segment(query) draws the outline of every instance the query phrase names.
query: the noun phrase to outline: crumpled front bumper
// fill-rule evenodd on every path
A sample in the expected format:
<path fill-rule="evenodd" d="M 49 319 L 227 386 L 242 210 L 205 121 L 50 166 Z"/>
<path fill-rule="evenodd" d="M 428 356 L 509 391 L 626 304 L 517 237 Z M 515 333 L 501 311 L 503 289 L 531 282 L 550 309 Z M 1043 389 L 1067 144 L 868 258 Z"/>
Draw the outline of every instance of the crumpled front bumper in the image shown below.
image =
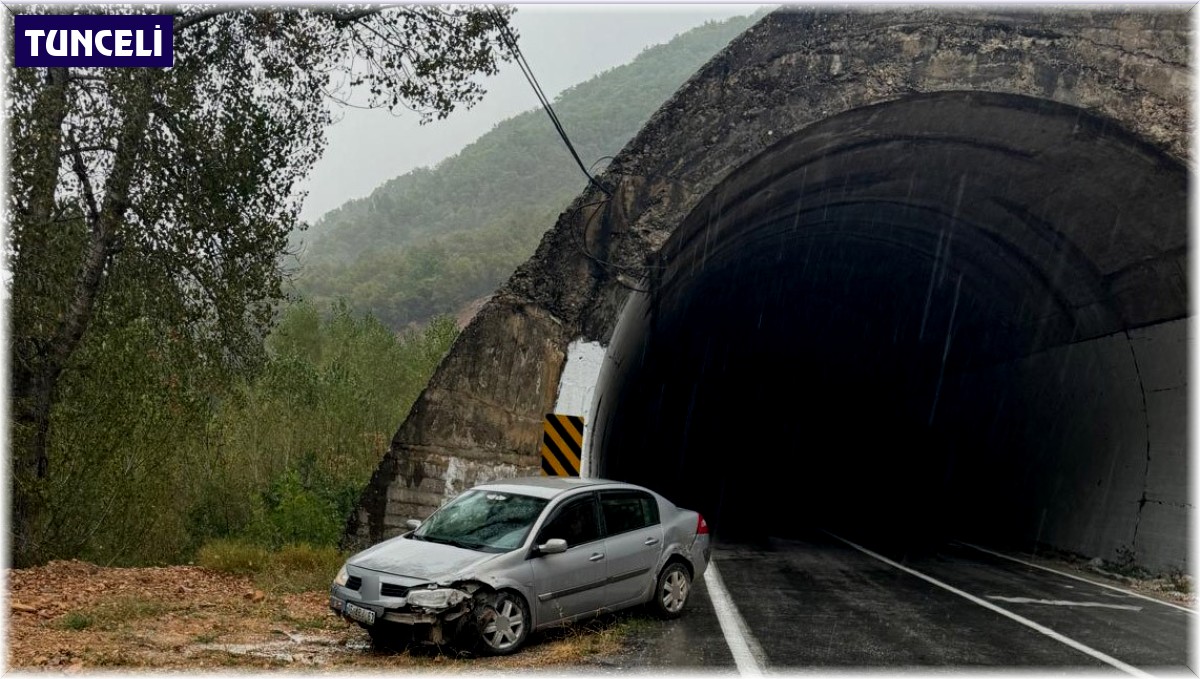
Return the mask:
<path fill-rule="evenodd" d="M 359 591 L 333 584 L 330 591 L 329 604 L 330 609 L 340 616 L 363 625 L 369 624 L 347 615 L 346 602 L 375 613 L 375 625 L 382 621 L 406 625 L 419 625 L 424 624 L 435 625 L 456 620 L 472 609 L 472 597 L 464 591 L 462 599 L 443 608 L 434 608 L 410 605 L 405 597 L 379 597 L 374 600 L 369 600 Z"/>

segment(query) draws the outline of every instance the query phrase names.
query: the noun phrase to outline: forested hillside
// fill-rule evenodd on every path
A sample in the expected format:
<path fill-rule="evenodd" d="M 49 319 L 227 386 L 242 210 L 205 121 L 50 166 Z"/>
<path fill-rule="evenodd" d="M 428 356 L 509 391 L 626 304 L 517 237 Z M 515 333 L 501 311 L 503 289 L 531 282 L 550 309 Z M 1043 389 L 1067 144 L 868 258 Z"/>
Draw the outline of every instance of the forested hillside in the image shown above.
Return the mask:
<path fill-rule="evenodd" d="M 356 312 L 369 312 L 394 329 L 424 322 L 436 314 L 451 313 L 474 298 L 490 293 L 533 251 L 542 234 L 585 182 L 543 111 L 534 109 L 502 122 L 458 154 L 430 169 L 422 168 L 385 183 L 364 199 L 353 200 L 325 215 L 303 235 L 305 246 L 296 283 L 301 295 L 323 310 L 340 298 Z M 711 22 L 643 52 L 636 59 L 562 92 L 553 105 L 581 156 L 588 164 L 616 153 L 674 91 L 707 60 L 757 19 L 739 16 L 723 22 Z"/>

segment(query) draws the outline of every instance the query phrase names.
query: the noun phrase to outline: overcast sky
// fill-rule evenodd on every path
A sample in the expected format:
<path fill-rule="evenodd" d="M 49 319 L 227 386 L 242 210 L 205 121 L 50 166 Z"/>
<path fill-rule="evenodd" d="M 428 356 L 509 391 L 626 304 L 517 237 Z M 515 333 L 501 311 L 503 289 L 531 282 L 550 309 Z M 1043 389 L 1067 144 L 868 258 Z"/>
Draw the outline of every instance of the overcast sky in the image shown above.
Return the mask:
<path fill-rule="evenodd" d="M 338 121 L 328 130 L 328 146 L 303 187 L 308 193 L 301 218 L 312 221 L 351 198 L 362 197 L 387 180 L 421 166 L 429 166 L 456 153 L 504 119 L 537 106 L 537 99 L 514 63 L 506 63 L 498 76 L 484 80 L 489 93 L 471 110 L 458 110 L 447 119 L 420 126 L 416 114 L 394 116 L 388 112 L 342 109 L 334 114 Z M 648 46 L 665 42 L 675 35 L 708 21 L 749 14 L 763 5 L 640 5 L 519 5 L 513 21 L 519 33 L 521 49 L 547 95 L 552 99 L 562 90 L 607 69 L 626 63 Z"/>

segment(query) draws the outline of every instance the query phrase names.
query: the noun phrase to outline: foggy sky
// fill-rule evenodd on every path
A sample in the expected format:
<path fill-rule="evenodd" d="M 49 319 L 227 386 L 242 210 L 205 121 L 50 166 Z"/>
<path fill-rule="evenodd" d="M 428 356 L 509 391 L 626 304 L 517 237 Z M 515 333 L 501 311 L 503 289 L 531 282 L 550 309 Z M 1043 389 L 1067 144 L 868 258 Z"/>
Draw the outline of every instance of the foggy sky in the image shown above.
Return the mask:
<path fill-rule="evenodd" d="M 328 146 L 301 189 L 308 192 L 301 215 L 310 222 L 351 198 L 365 196 L 387 180 L 422 166 L 431 166 L 462 149 L 504 119 L 538 106 L 536 97 L 514 63 L 503 64 L 499 75 L 484 80 L 488 93 L 473 109 L 456 111 L 447 119 L 420 126 L 416 114 L 393 115 L 385 111 L 345 108 L 335 111 L 335 122 L 327 132 Z M 628 62 L 647 47 L 668 41 L 677 34 L 709 21 L 750 14 L 763 5 L 745 4 L 737 5 L 519 5 L 512 21 L 518 32 L 520 47 L 547 96 L 552 100 L 559 92 L 600 72 Z"/>

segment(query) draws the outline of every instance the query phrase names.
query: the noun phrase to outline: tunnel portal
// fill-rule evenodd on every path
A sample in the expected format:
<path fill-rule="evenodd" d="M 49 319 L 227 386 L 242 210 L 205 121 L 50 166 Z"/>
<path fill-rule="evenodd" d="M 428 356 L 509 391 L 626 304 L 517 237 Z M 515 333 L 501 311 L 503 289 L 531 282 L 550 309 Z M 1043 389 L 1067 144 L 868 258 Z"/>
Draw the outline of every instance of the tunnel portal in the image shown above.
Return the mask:
<path fill-rule="evenodd" d="M 592 448 L 598 475 L 642 483 L 703 511 L 720 534 L 750 537 L 824 528 L 915 544 L 958 537 L 988 541 L 1058 542 L 1086 552 L 1136 530 L 1113 531 L 1112 522 L 1136 521 L 1148 478 L 1146 451 L 1162 445 L 1164 432 L 1149 430 L 1139 363 L 1184 367 L 1185 348 L 1176 321 L 1186 316 L 1186 168 L 1113 125 L 1073 107 L 1019 96 L 951 92 L 913 97 L 839 115 L 776 144 L 712 190 L 665 245 L 654 288 L 628 305 L 609 352 L 621 363 L 601 380 Z"/>
<path fill-rule="evenodd" d="M 777 534 L 820 527 L 918 544 L 948 537 L 1053 547 L 1160 570 L 1187 568 L 1189 499 L 1187 445 L 1187 192 L 1191 135 L 1190 20 L 1185 8 L 872 8 L 777 9 L 734 40 L 682 86 L 612 160 L 564 211 L 536 249 L 466 327 L 399 428 L 348 522 L 343 547 L 362 547 L 404 531 L 406 519 L 423 518 L 448 498 L 483 480 L 539 473 L 543 417 L 551 411 L 586 417 L 590 472 L 643 483 L 709 515 L 719 536 Z M 605 347 L 592 407 L 561 412 L 563 389 L 578 383 L 573 349 Z"/>

